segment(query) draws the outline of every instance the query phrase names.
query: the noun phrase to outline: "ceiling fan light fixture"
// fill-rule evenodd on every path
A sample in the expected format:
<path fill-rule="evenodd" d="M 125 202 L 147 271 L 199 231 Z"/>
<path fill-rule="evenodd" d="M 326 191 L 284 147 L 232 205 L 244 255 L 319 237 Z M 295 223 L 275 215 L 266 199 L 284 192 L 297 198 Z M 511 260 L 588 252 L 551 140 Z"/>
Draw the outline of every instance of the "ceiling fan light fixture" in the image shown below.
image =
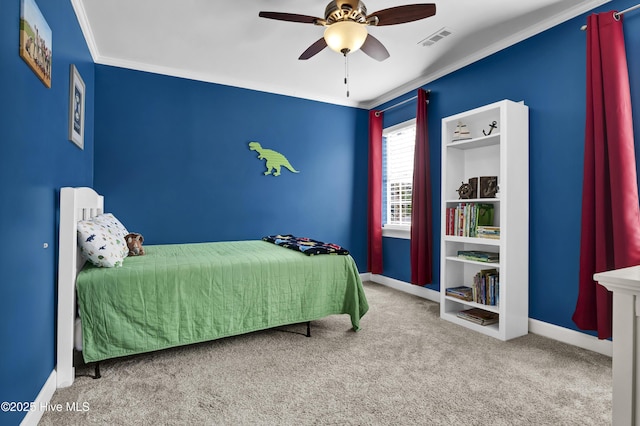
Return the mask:
<path fill-rule="evenodd" d="M 327 27 L 324 34 L 324 38 L 328 46 L 336 52 L 345 54 L 360 49 L 367 37 L 368 33 L 365 25 L 352 21 L 346 20 L 333 23 Z"/>

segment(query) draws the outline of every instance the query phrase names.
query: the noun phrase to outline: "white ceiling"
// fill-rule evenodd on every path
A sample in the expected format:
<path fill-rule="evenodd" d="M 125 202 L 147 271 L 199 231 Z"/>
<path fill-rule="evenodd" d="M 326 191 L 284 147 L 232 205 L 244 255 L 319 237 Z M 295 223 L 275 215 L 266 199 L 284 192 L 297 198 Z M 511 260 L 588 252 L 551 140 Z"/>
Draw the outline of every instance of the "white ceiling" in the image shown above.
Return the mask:
<path fill-rule="evenodd" d="M 324 28 L 314 25 L 258 18 L 259 11 L 295 13 L 323 18 L 328 0 L 162 0 L 71 0 L 95 63 L 104 64 L 287 95 L 343 105 L 371 108 L 538 33 L 611 0 L 435 0 L 436 16 L 418 21 L 390 26 L 368 27 L 369 32 L 384 44 L 391 56 L 381 63 L 359 51 L 349 54 L 349 98 L 344 83 L 345 64 L 343 56 L 327 48 L 305 62 L 297 59 L 304 50 L 322 36 Z M 409 0 L 366 0 L 368 14 L 379 10 L 416 2 Z M 424 47 L 420 42 L 443 28 L 453 33 L 430 47 Z"/>

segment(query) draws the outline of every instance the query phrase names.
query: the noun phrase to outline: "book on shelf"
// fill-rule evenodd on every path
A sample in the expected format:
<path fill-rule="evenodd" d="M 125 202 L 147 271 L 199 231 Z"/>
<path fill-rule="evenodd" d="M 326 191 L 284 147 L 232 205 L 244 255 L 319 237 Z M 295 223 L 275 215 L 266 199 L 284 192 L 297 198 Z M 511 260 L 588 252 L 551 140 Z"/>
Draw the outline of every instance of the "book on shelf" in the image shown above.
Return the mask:
<path fill-rule="evenodd" d="M 494 218 L 494 205 L 487 203 L 479 203 L 477 206 L 477 226 L 492 226 Z"/>
<path fill-rule="evenodd" d="M 447 288 L 445 292 L 446 295 L 466 301 L 473 301 L 473 290 L 471 287 L 463 286 L 459 286 L 457 287 Z"/>
<path fill-rule="evenodd" d="M 460 250 L 456 253 L 458 257 L 470 260 L 485 262 L 495 263 L 499 262 L 499 253 L 495 252 L 482 251 L 478 250 Z"/>
<path fill-rule="evenodd" d="M 473 301 L 480 304 L 497 306 L 499 303 L 499 274 L 497 269 L 485 269 L 480 271 L 474 276 L 472 289 L 473 291 Z"/>
<path fill-rule="evenodd" d="M 445 227 L 446 231 L 445 234 L 448 235 L 455 235 L 455 226 L 454 222 L 456 215 L 456 208 L 454 207 L 448 207 L 446 208 L 445 217 Z"/>
<path fill-rule="evenodd" d="M 499 314 L 492 312 L 486 311 L 482 309 L 478 308 L 470 308 L 472 309 L 463 310 L 457 313 L 457 317 L 482 325 L 487 325 L 497 323 L 499 320 Z"/>
<path fill-rule="evenodd" d="M 500 227 L 492 226 L 478 226 L 477 229 L 477 237 L 483 238 L 498 239 L 500 238 Z"/>
<path fill-rule="evenodd" d="M 454 207 L 447 207 L 445 211 L 445 235 L 468 237 L 476 237 L 478 227 L 483 226 L 493 226 L 493 214 L 494 208 L 493 204 L 486 203 L 466 202 L 460 202 Z"/>

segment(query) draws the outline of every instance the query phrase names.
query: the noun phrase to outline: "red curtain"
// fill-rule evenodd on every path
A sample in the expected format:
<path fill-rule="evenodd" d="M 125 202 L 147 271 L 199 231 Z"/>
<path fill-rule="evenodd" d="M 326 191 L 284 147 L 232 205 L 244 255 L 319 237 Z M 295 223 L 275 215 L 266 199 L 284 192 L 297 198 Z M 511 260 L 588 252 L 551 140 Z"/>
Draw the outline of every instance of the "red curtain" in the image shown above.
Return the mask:
<path fill-rule="evenodd" d="M 367 262 L 368 270 L 374 274 L 381 274 L 383 270 L 382 251 L 382 142 L 383 120 L 383 112 L 373 110 L 369 112 L 369 166 L 368 189 L 368 253 Z"/>
<path fill-rule="evenodd" d="M 418 89 L 418 95 L 416 121 L 416 135 L 414 161 L 414 171 L 412 189 L 411 236 L 410 250 L 411 266 L 411 283 L 421 286 L 432 282 L 432 215 L 430 169 L 427 110 L 428 102 L 428 92 L 423 89 Z"/>
<path fill-rule="evenodd" d="M 640 210 L 639 206 L 629 83 L 621 15 L 619 20 L 615 18 L 613 12 L 589 15 L 587 22 L 587 100 L 580 256 L 579 292 L 573 320 L 580 329 L 596 330 L 600 339 L 611 338 L 612 320 L 612 294 L 593 280 L 594 273 L 636 265 L 640 264 Z"/>

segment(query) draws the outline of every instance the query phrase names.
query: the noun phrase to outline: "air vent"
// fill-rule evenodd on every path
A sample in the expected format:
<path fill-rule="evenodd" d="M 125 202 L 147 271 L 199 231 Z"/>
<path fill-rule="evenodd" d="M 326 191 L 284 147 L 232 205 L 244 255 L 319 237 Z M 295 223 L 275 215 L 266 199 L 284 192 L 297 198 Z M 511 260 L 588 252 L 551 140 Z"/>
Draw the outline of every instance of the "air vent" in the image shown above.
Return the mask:
<path fill-rule="evenodd" d="M 446 28 L 441 28 L 434 33 L 429 36 L 418 43 L 422 45 L 423 47 L 427 47 L 431 46 L 437 42 L 448 36 L 452 34 L 452 31 Z"/>

